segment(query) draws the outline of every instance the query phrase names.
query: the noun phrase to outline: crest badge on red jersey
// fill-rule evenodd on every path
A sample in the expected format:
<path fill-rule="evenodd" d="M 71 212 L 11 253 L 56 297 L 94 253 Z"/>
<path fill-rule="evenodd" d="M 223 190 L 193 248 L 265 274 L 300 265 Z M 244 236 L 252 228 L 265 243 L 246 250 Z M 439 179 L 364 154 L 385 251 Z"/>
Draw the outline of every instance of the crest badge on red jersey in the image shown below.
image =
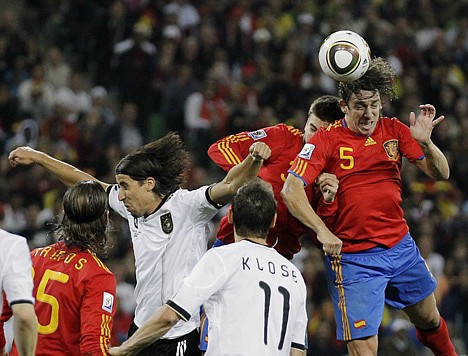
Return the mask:
<path fill-rule="evenodd" d="M 400 152 L 398 146 L 398 140 L 394 139 L 393 139 L 383 143 L 383 146 L 387 155 L 389 159 L 390 160 L 395 161 L 399 160 L 400 156 Z"/>

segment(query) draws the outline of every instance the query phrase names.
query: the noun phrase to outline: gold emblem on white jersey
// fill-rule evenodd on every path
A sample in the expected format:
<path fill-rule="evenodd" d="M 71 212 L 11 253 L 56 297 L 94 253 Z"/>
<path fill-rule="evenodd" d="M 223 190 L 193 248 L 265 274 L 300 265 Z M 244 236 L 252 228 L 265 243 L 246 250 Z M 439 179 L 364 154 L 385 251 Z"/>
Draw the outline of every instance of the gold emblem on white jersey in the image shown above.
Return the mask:
<path fill-rule="evenodd" d="M 168 234 L 172 232 L 173 230 L 173 222 L 172 217 L 170 212 L 168 212 L 160 217 L 161 221 L 161 225 L 164 232 L 164 233 Z"/>

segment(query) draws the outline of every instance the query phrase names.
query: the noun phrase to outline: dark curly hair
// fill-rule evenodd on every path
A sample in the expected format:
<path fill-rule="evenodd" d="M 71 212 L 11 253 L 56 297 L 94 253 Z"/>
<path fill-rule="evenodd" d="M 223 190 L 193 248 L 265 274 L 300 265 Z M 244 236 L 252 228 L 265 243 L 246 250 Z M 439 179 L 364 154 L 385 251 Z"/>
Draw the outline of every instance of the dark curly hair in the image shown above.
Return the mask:
<path fill-rule="evenodd" d="M 395 99 L 396 95 L 396 87 L 395 83 L 396 75 L 394 70 L 389 63 L 380 57 L 372 59 L 368 70 L 362 77 L 354 81 L 346 82 L 339 82 L 339 93 L 342 99 L 347 103 L 353 94 L 358 94 L 361 90 L 378 91 L 382 101 Z"/>
<path fill-rule="evenodd" d="M 188 153 L 180 137 L 177 133 L 171 132 L 163 137 L 142 147 L 135 150 L 120 160 L 115 169 L 116 174 L 124 174 L 137 181 L 143 181 L 150 176 L 158 182 L 153 190 L 156 194 L 164 196 L 170 194 L 179 188 L 184 181 L 184 172 L 188 165 Z"/>
<path fill-rule="evenodd" d="M 97 254 L 105 254 L 107 251 L 107 227 L 108 223 L 107 208 L 107 194 L 101 185 L 95 181 L 89 180 L 79 182 L 67 190 L 63 198 L 63 216 L 60 224 L 55 227 L 55 233 L 59 241 L 63 241 L 67 246 L 76 246 L 80 247 L 84 250 L 88 249 Z"/>

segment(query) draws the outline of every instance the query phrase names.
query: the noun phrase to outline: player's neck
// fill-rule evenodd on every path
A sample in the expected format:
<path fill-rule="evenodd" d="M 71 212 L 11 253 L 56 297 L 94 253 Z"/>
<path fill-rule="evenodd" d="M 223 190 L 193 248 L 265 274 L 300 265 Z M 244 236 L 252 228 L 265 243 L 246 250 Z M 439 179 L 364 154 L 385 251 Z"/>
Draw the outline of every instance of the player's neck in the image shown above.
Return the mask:
<path fill-rule="evenodd" d="M 236 236 L 236 242 L 244 240 L 246 240 L 259 244 L 263 245 L 267 245 L 266 238 L 250 237 L 244 237 Z"/>

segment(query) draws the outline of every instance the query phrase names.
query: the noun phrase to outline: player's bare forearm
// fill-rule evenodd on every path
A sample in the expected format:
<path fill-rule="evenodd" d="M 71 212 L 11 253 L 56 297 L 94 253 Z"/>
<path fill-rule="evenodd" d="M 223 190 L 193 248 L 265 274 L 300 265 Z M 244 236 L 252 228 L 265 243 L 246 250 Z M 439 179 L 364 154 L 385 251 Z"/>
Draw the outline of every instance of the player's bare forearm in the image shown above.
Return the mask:
<path fill-rule="evenodd" d="M 430 140 L 419 144 L 425 154 L 425 158 L 421 162 L 421 167 L 426 174 L 432 178 L 436 180 L 444 180 L 449 178 L 450 174 L 450 170 L 448 162 L 445 156 L 439 148 Z"/>
<path fill-rule="evenodd" d="M 94 177 L 67 163 L 54 158 L 43 152 L 35 150 L 29 147 L 18 147 L 9 154 L 8 158 L 11 166 L 37 164 L 41 166 L 54 175 L 67 186 L 71 186 L 82 180 L 96 180 Z M 99 183 L 106 189 L 108 184 L 101 182 Z"/>
<path fill-rule="evenodd" d="M 27 303 L 20 303 L 12 306 L 14 318 L 13 324 L 15 340 L 15 343 L 20 355 L 33 356 L 35 353 L 37 341 L 37 318 L 34 311 L 34 305 Z"/>
<path fill-rule="evenodd" d="M 327 229 L 321 220 L 312 208 L 308 200 L 301 180 L 293 175 L 289 174 L 281 192 L 282 197 L 291 214 L 318 234 L 321 230 Z"/>
<path fill-rule="evenodd" d="M 325 224 L 312 208 L 305 192 L 302 180 L 291 174 L 289 174 L 281 192 L 282 197 L 291 214 L 305 225 L 313 230 L 317 235 L 317 239 L 322 243 L 324 252 L 325 252 L 331 255 L 338 255 L 341 251 L 342 241 L 335 236 L 326 226 Z"/>
<path fill-rule="evenodd" d="M 291 356 L 303 356 L 305 355 L 305 351 L 304 350 L 292 349 L 291 348 L 290 355 Z"/>
<path fill-rule="evenodd" d="M 121 356 L 126 356 L 135 355 L 143 349 L 156 341 L 164 335 L 170 329 L 175 325 L 180 318 L 176 312 L 166 305 L 164 305 L 156 311 L 151 318 L 147 321 L 127 340 L 119 347 L 113 347 L 109 349 L 110 355 Z"/>
<path fill-rule="evenodd" d="M 244 184 L 258 176 L 259 171 L 263 164 L 263 161 L 269 158 L 271 154 L 270 148 L 264 142 L 256 142 L 251 147 L 251 152 L 242 162 L 235 166 L 230 170 L 222 181 L 213 186 L 210 192 L 211 199 L 216 202 L 222 204 L 227 204 L 232 198 L 240 187 Z"/>

